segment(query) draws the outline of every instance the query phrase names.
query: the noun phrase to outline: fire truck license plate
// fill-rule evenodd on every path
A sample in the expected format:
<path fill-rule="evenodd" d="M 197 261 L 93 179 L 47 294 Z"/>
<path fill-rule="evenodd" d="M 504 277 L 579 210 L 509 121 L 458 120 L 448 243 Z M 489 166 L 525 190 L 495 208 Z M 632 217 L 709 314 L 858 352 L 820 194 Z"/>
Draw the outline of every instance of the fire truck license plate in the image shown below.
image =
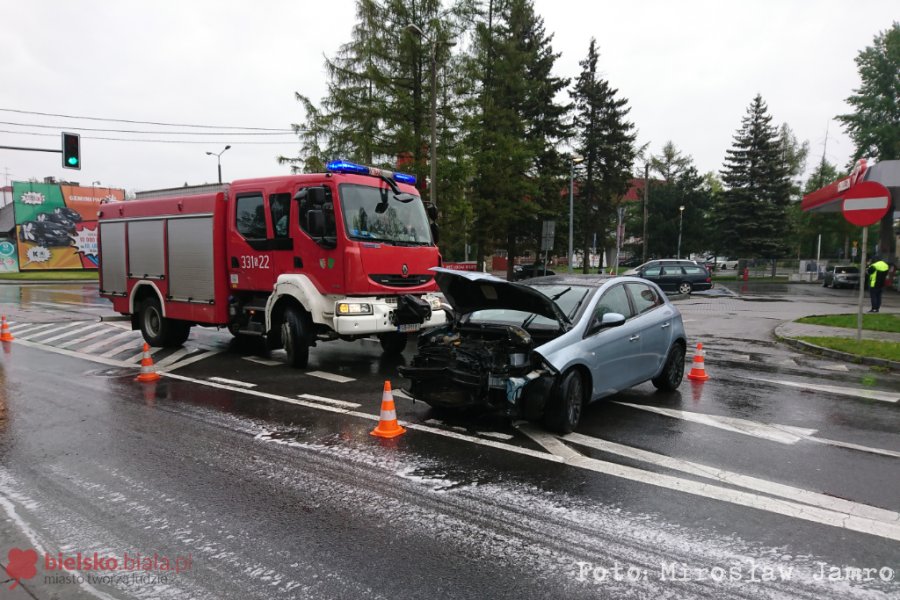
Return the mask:
<path fill-rule="evenodd" d="M 421 328 L 421 324 L 400 324 L 397 329 L 398 332 L 412 332 L 417 331 Z"/>

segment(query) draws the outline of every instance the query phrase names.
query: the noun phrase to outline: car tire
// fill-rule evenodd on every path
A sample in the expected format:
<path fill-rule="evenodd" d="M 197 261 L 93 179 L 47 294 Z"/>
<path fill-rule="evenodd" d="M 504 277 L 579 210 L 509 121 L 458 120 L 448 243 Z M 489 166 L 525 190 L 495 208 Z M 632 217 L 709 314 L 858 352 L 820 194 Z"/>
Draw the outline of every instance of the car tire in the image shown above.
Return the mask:
<path fill-rule="evenodd" d="M 680 294 L 689 295 L 692 291 L 692 284 L 689 282 L 681 282 L 678 287 L 678 291 Z"/>
<path fill-rule="evenodd" d="M 408 334 L 405 332 L 391 332 L 379 334 L 378 337 L 384 353 L 388 355 L 399 355 L 405 350 L 408 340 Z"/>
<path fill-rule="evenodd" d="M 288 364 L 295 368 L 304 368 L 308 365 L 310 329 L 303 314 L 294 308 L 286 308 L 281 326 L 282 345 L 287 355 Z"/>
<path fill-rule="evenodd" d="M 139 323 L 143 338 L 150 346 L 159 347 L 176 347 L 182 345 L 189 335 L 191 326 L 185 322 L 164 317 L 159 300 L 154 295 L 141 302 L 139 312 Z"/>
<path fill-rule="evenodd" d="M 827 288 L 829 287 L 827 281 L 823 281 L 823 287 Z"/>
<path fill-rule="evenodd" d="M 665 364 L 659 375 L 651 380 L 652 384 L 659 390 L 668 392 L 675 391 L 680 385 L 683 379 L 685 364 L 685 356 L 686 352 L 685 347 L 680 344 L 674 344 L 670 350 Z"/>
<path fill-rule="evenodd" d="M 574 369 L 565 374 L 553 394 L 545 409 L 543 421 L 544 425 L 548 430 L 562 434 L 571 433 L 578 424 L 584 404 L 585 390 L 584 379 L 578 370 Z"/>

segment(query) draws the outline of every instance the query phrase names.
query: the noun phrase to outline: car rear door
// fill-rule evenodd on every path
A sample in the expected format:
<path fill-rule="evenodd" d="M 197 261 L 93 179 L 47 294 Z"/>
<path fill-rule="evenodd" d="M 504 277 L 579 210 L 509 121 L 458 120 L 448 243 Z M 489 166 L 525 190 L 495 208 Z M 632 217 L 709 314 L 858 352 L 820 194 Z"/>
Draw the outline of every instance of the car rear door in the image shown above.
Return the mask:
<path fill-rule="evenodd" d="M 679 285 L 684 279 L 684 275 L 681 266 L 675 265 L 664 265 L 661 269 L 660 276 L 657 283 L 664 292 L 677 291 Z"/>
<path fill-rule="evenodd" d="M 671 305 L 667 304 L 658 291 L 651 285 L 633 282 L 625 284 L 636 313 L 633 326 L 640 336 L 641 349 L 635 368 L 640 372 L 641 382 L 651 378 L 658 373 L 666 357 L 671 343 L 672 329 L 672 321 L 676 313 Z"/>

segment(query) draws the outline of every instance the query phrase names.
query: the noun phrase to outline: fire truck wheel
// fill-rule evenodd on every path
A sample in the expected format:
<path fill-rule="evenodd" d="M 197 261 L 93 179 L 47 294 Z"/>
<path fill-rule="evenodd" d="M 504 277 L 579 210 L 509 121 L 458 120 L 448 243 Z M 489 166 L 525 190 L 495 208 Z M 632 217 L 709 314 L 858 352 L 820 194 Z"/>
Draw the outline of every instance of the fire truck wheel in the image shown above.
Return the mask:
<path fill-rule="evenodd" d="M 296 309 L 288 308 L 284 314 L 284 319 L 281 326 L 281 334 L 283 346 L 288 358 L 288 363 L 294 368 L 304 368 L 308 365 L 309 351 L 309 338 L 308 329 L 302 316 Z"/>
<path fill-rule="evenodd" d="M 184 322 L 163 317 L 159 301 L 156 297 L 149 297 L 141 305 L 139 316 L 140 329 L 144 338 L 152 347 L 173 347 L 182 345 L 188 338 L 190 331 L 190 325 Z"/>
<path fill-rule="evenodd" d="M 407 345 L 408 335 L 406 332 L 392 332 L 390 333 L 383 333 L 378 336 L 382 347 L 385 354 L 393 355 L 397 355 L 401 354 Z"/>

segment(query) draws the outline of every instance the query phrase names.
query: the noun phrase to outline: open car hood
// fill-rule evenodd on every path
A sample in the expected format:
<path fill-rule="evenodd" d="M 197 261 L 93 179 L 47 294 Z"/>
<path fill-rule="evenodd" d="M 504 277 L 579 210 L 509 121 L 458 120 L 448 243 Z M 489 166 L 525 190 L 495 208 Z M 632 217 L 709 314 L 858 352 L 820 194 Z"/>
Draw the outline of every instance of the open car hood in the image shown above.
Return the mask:
<path fill-rule="evenodd" d="M 553 300 L 533 288 L 523 284 L 511 282 L 482 272 L 462 271 L 452 270 L 434 266 L 431 270 L 435 272 L 435 280 L 449 303 L 458 314 L 462 315 L 484 309 L 508 309 L 537 314 L 550 319 L 556 320 L 561 324 L 569 324 L 568 319 Z"/>

